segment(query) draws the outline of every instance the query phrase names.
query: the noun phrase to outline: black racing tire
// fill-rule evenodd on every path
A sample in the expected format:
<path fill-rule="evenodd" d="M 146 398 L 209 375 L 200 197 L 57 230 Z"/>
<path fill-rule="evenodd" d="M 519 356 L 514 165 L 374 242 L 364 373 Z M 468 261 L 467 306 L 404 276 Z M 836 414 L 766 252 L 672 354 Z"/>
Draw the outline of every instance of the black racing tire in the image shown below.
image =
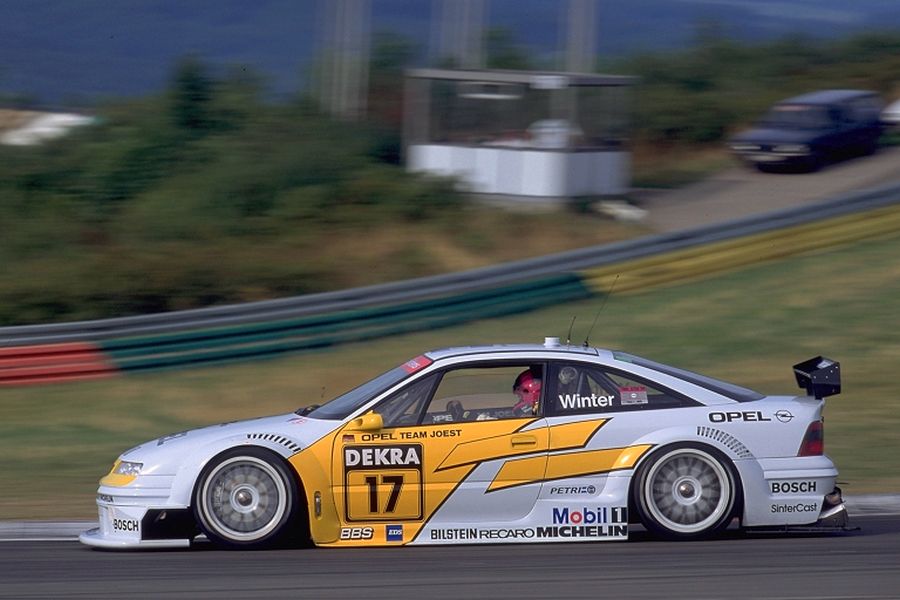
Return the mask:
<path fill-rule="evenodd" d="M 299 518 L 303 512 L 300 505 L 302 499 L 297 481 L 282 458 L 273 452 L 259 447 L 233 448 L 218 455 L 205 466 L 195 484 L 193 510 L 197 523 L 208 539 L 219 546 L 230 549 L 246 549 L 269 548 L 286 543 L 296 534 Z"/>
<path fill-rule="evenodd" d="M 874 154 L 878 151 L 879 147 L 878 138 L 874 138 L 863 142 L 861 149 L 861 156 L 869 156 Z"/>
<path fill-rule="evenodd" d="M 825 164 L 825 157 L 816 152 L 812 152 L 803 165 L 803 172 L 812 173 L 820 171 Z"/>
<path fill-rule="evenodd" d="M 638 468 L 632 484 L 632 500 L 642 524 L 652 533 L 665 539 L 684 540 L 709 538 L 724 530 L 730 523 L 740 503 L 741 485 L 731 462 L 717 450 L 704 445 L 681 443 L 663 447 L 652 454 Z"/>

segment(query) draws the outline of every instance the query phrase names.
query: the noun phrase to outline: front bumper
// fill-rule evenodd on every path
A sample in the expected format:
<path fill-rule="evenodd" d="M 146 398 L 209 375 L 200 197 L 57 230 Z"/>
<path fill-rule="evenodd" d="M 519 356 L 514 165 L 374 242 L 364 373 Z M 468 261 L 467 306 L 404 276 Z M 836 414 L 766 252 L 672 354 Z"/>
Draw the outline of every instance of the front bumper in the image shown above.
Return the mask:
<path fill-rule="evenodd" d="M 736 148 L 732 146 L 731 151 L 734 156 L 748 164 L 762 167 L 767 166 L 778 167 L 807 166 L 817 163 L 818 151 L 805 144 L 749 144 L 742 147 Z"/>
<path fill-rule="evenodd" d="M 90 529 L 82 533 L 79 537 L 79 541 L 86 545 L 99 548 L 110 549 L 132 549 L 155 548 L 181 548 L 190 546 L 191 540 L 187 539 L 151 540 L 129 539 L 118 537 L 113 537 L 105 535 L 99 527 Z"/>
<path fill-rule="evenodd" d="M 99 526 L 82 533 L 78 540 L 89 546 L 112 549 L 178 547 L 187 547 L 198 532 L 192 513 L 187 506 L 171 506 L 168 500 L 169 487 L 163 485 L 156 487 L 151 486 L 122 488 L 100 486 L 97 499 Z"/>

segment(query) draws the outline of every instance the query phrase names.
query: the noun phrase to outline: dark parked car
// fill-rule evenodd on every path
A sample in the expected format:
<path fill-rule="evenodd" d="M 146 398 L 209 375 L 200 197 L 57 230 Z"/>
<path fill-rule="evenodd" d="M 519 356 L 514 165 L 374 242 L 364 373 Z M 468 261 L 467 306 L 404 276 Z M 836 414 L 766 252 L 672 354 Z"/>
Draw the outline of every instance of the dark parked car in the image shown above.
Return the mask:
<path fill-rule="evenodd" d="M 806 170 L 815 170 L 825 162 L 847 156 L 872 153 L 876 150 L 883 126 L 880 120 L 881 100 L 875 92 L 857 90 L 823 90 L 787 99 L 775 104 L 754 127 L 735 136 L 729 142 L 730 149 L 742 159 L 762 170 L 767 170 L 771 167 L 794 167 Z"/>

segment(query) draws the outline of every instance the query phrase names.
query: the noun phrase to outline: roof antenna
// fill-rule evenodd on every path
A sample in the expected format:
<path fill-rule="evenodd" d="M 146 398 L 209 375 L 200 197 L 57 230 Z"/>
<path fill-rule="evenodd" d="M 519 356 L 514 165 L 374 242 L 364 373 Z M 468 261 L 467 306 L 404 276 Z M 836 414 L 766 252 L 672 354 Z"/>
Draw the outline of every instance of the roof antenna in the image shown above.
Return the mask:
<path fill-rule="evenodd" d="M 574 315 L 569 328 L 566 341 L 566 345 L 569 346 L 570 344 L 572 331 L 577 315 Z"/>
<path fill-rule="evenodd" d="M 583 347 L 589 347 L 589 337 L 598 319 L 600 314 L 605 306 L 614 289 L 619 277 L 617 273 L 615 278 L 599 309 L 585 339 L 583 343 Z"/>

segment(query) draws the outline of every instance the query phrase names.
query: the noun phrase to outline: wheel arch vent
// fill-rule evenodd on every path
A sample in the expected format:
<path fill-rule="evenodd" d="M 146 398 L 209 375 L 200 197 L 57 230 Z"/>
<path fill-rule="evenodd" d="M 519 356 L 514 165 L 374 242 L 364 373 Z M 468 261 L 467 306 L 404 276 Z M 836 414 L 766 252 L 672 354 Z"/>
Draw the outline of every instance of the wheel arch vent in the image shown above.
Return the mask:
<path fill-rule="evenodd" d="M 752 458 L 753 454 L 743 443 L 730 434 L 715 428 L 704 426 L 698 426 L 697 431 L 698 436 L 714 440 L 726 446 L 733 454 L 739 458 L 744 459 Z"/>
<path fill-rule="evenodd" d="M 269 433 L 254 433 L 250 434 L 247 434 L 247 439 L 254 440 L 262 440 L 267 441 L 284 446 L 285 447 L 295 453 L 301 450 L 301 446 L 290 439 L 281 435 Z"/>

